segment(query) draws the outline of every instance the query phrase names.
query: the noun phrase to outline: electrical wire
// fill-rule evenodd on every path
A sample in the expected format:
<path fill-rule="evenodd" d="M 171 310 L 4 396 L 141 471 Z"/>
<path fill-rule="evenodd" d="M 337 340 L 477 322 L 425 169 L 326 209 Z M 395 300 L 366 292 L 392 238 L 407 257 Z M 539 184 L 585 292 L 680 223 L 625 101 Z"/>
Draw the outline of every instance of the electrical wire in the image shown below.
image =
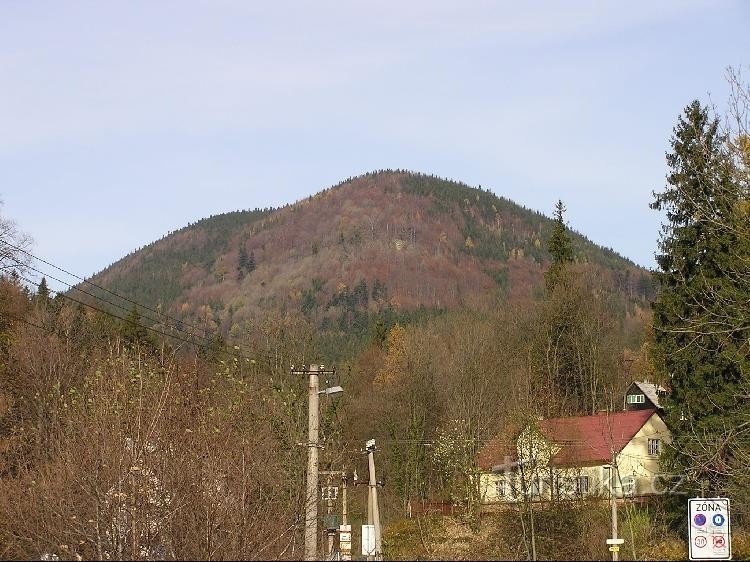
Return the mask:
<path fill-rule="evenodd" d="M 92 309 L 96 311 L 124 322 L 129 322 L 126 318 L 120 316 L 82 301 L 58 291 L 50 290 L 51 293 L 55 293 L 61 297 L 81 305 Z M 142 325 L 143 328 L 163 336 L 172 338 L 194 346 L 200 346 L 201 344 L 193 340 L 183 338 L 174 334 L 170 334 L 149 326 Z M 35 284 L 37 282 L 22 275 L 18 277 L 29 283 Z M 237 356 L 227 350 L 218 350 L 234 358 Z M 250 362 L 250 358 L 243 356 L 245 355 L 237 354 L 242 358 Z"/>
<path fill-rule="evenodd" d="M 85 283 L 142 308 L 163 316 L 175 322 L 180 322 L 196 330 L 203 330 L 205 338 L 205 329 L 175 318 L 170 316 L 150 307 L 146 306 L 118 293 L 90 281 L 82 277 L 35 255 L 20 247 L 14 245 L 4 240 L 0 240 L 5 245 L 55 269 L 73 277 Z"/>
<path fill-rule="evenodd" d="M 101 297 L 70 284 L 46 272 L 25 264 L 24 267 L 38 273 L 44 277 L 51 279 L 69 287 L 72 290 L 77 291 L 100 301 L 127 312 L 130 312 L 131 308 L 126 307 L 119 305 Z M 205 336 L 198 335 L 181 329 L 176 326 L 167 326 L 185 335 L 202 339 L 208 343 L 210 343 L 210 339 Z M 140 315 L 145 319 L 158 324 L 161 323 L 161 319 L 156 319 L 144 314 Z M 64 296 L 64 293 L 52 290 L 51 291 Z M 136 304 L 137 307 L 146 308 L 141 305 Z M 14 260 L 19 264 L 18 260 Z"/>
<path fill-rule="evenodd" d="M 128 297 L 122 295 L 96 284 L 49 261 L 39 257 L 19 247 L 2 240 L 0 242 L 40 262 L 50 266 L 87 284 L 104 291 L 136 306 L 155 313 L 176 323 L 201 331 L 205 334 L 206 330 L 142 304 Z M 92 293 L 87 292 L 36 268 L 30 267 L 16 259 L 13 260 L 22 267 L 34 270 L 71 288 L 106 303 L 124 310 L 130 310 Z M 208 344 L 212 343 L 210 338 L 189 332 L 176 326 L 167 326 L 172 330 L 176 331 L 191 338 L 201 338 Z M 114 317 L 124 321 L 122 317 L 81 302 L 58 291 L 53 291 L 54 293 Z M 144 326 L 145 328 L 157 333 L 194 345 L 201 345 L 192 341 L 188 341 L 173 334 L 166 334 L 154 328 Z M 238 351 L 234 352 L 224 349 L 220 351 L 231 357 L 238 357 L 247 361 L 255 360 Z M 157 323 L 161 322 L 143 314 L 143 317 Z M 31 281 L 25 279 L 27 283 L 38 284 L 38 281 Z"/>

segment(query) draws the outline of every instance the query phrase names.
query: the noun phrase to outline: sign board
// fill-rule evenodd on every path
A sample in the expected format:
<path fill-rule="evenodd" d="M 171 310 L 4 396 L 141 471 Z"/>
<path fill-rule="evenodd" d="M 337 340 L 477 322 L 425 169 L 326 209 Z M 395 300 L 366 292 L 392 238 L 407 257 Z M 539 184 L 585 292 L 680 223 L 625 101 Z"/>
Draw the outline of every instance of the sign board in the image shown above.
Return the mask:
<path fill-rule="evenodd" d="M 606 539 L 606 544 L 611 545 L 620 545 L 624 544 L 624 539 L 620 538 L 612 539 L 613 538 L 610 538 Z"/>
<path fill-rule="evenodd" d="M 692 498 L 688 500 L 689 534 L 689 560 L 731 560 L 731 552 L 730 502 L 728 498 Z"/>
<path fill-rule="evenodd" d="M 341 554 L 341 560 L 351 560 L 351 525 L 340 525 L 339 530 L 339 550 Z"/>
<path fill-rule="evenodd" d="M 375 540 L 375 525 L 362 525 L 362 556 L 374 556 L 376 551 Z"/>

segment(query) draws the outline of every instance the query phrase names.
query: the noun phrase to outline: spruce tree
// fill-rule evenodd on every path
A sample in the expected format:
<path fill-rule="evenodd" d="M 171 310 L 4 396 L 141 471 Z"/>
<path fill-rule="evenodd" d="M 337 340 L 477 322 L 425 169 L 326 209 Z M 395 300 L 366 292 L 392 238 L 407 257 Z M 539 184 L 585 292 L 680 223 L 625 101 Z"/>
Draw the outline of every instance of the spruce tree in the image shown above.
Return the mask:
<path fill-rule="evenodd" d="M 142 318 L 135 305 L 134 305 L 122 320 L 120 326 L 120 332 L 124 340 L 130 344 L 142 343 L 149 344 L 153 343 L 147 329 L 142 323 Z"/>
<path fill-rule="evenodd" d="M 241 277 L 244 273 L 244 272 L 248 266 L 248 257 L 244 243 L 241 242 L 238 255 L 238 262 L 237 269 Z"/>
<path fill-rule="evenodd" d="M 46 305 L 49 303 L 49 299 L 50 291 L 47 284 L 45 276 L 44 278 L 43 276 L 37 288 L 36 295 L 36 300 L 41 304 Z"/>
<path fill-rule="evenodd" d="M 548 250 L 552 257 L 552 262 L 548 270 L 545 274 L 545 282 L 547 290 L 552 292 L 559 281 L 561 276 L 567 265 L 573 261 L 574 257 L 572 244 L 564 219 L 565 208 L 562 201 L 558 200 L 554 213 L 554 221 L 553 230 L 547 245 Z"/>
<path fill-rule="evenodd" d="M 656 258 L 659 268 L 655 275 L 660 291 L 654 306 L 654 363 L 668 377 L 671 393 L 666 402 L 666 420 L 674 438 L 663 459 L 664 468 L 671 473 L 687 477 L 682 487 L 688 494 L 721 495 L 736 487 L 737 477 L 748 474 L 739 458 L 747 440 L 740 430 L 748 415 L 747 392 L 742 392 L 750 369 L 747 347 L 747 334 L 726 329 L 709 319 L 722 317 L 723 303 L 728 295 L 749 301 L 750 295 L 737 295 L 738 286 L 724 272 L 737 267 L 735 250 L 740 242 L 732 228 L 717 229 L 714 225 L 726 223 L 739 203 L 735 198 L 742 190 L 733 189 L 732 163 L 727 151 L 726 138 L 720 133 L 719 124 L 697 100 L 685 109 L 675 128 L 667 161 L 670 171 L 664 192 L 656 193 L 652 208 L 664 212 L 667 223 L 663 225 Z M 684 511 L 684 501 L 677 499 L 676 510 Z"/>

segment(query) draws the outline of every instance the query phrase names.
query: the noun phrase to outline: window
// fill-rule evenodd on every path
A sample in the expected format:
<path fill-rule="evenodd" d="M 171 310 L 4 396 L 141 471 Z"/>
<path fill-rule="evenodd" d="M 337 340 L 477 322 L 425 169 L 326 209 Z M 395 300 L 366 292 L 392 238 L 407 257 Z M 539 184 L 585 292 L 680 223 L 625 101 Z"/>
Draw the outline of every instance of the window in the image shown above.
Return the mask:
<path fill-rule="evenodd" d="M 633 496 L 635 492 L 635 478 L 632 476 L 626 476 L 622 478 L 622 492 L 623 496 Z"/>
<path fill-rule="evenodd" d="M 660 452 L 660 439 L 648 439 L 648 454 L 651 456 L 659 456 Z"/>
<path fill-rule="evenodd" d="M 645 395 L 643 394 L 631 394 L 627 396 L 627 402 L 630 404 L 641 404 L 645 403 Z"/>
<path fill-rule="evenodd" d="M 577 476 L 576 485 L 576 493 L 579 495 L 587 495 L 589 492 L 589 476 L 585 475 Z"/>
<path fill-rule="evenodd" d="M 495 482 L 496 495 L 500 498 L 505 498 L 507 491 L 507 485 L 505 479 L 500 479 Z"/>

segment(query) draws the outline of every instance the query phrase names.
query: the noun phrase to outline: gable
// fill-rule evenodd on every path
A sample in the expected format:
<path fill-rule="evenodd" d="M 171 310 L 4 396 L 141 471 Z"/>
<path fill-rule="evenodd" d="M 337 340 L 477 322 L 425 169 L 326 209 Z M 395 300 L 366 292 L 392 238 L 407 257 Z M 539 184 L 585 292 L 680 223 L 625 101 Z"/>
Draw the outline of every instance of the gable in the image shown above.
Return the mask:
<path fill-rule="evenodd" d="M 540 433 L 550 442 L 559 446 L 559 450 L 552 458 L 552 464 L 570 466 L 603 463 L 610 461 L 613 451 L 618 454 L 626 446 L 656 412 L 654 409 L 646 409 L 589 416 L 582 416 L 566 418 L 556 418 L 544 420 L 539 424 Z"/>

